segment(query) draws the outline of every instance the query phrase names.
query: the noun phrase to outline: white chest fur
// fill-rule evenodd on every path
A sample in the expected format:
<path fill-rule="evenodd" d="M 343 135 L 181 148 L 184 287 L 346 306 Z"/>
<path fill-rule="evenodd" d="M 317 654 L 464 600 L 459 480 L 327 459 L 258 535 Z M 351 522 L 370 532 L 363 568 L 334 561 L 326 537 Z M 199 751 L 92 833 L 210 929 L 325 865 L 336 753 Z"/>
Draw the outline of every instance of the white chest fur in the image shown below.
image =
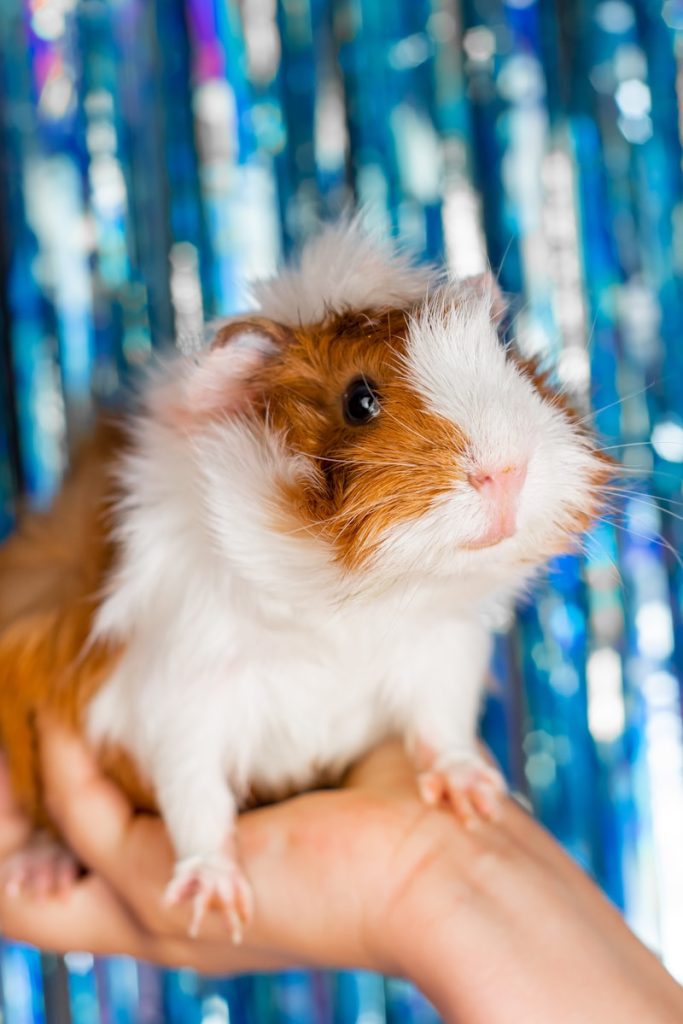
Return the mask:
<path fill-rule="evenodd" d="M 420 702 L 431 703 L 430 692 L 440 691 L 445 714 L 471 721 L 485 667 L 489 644 L 483 630 L 431 602 L 404 601 L 394 597 L 285 622 L 257 616 L 253 607 L 205 608 L 203 616 L 179 608 L 172 623 L 151 614 L 135 633 L 124 658 L 90 706 L 87 729 L 94 743 L 110 741 L 128 748 L 149 778 L 156 782 L 173 750 L 195 760 L 210 747 L 214 749 L 226 778 L 237 796 L 252 784 L 276 792 L 285 787 L 305 788 L 322 773 L 338 773 L 381 737 L 391 733 L 409 734 L 418 725 Z"/>

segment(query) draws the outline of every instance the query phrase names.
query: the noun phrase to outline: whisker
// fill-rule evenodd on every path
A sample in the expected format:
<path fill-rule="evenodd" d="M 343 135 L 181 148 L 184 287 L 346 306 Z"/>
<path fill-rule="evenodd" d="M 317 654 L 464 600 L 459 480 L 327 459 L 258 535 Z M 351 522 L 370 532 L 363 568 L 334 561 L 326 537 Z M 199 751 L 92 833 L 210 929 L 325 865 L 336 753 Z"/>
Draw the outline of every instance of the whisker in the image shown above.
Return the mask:
<path fill-rule="evenodd" d="M 681 481 L 681 474 L 672 472 L 663 471 L 659 468 L 647 468 L 629 467 L 621 465 L 614 478 L 618 479 L 622 476 L 628 475 L 645 480 L 656 477 L 658 479 L 674 480 L 679 485 Z"/>
<path fill-rule="evenodd" d="M 604 446 L 595 448 L 595 452 L 600 452 L 623 448 L 623 449 L 641 446 L 653 445 L 651 440 L 642 440 L 644 441 L 627 442 L 623 442 L 607 446 Z M 667 441 L 665 438 L 657 442 L 658 446 L 662 444 L 672 444 L 680 446 L 680 441 L 674 440 Z"/>
<path fill-rule="evenodd" d="M 597 546 L 607 559 L 610 566 L 614 571 L 619 582 L 623 586 L 624 582 L 619 567 L 606 548 L 592 533 L 587 533 L 580 541 L 584 553 L 589 560 L 593 557 L 587 549 L 587 542 L 589 541 Z"/>
<path fill-rule="evenodd" d="M 500 285 L 500 277 L 506 260 L 510 252 L 516 236 L 511 232 L 508 242 L 504 251 L 497 271 L 494 277 L 497 284 Z"/>
<path fill-rule="evenodd" d="M 615 521 L 611 521 L 607 520 L 603 517 L 598 516 L 597 520 L 613 526 L 617 529 L 621 530 L 628 535 L 647 541 L 653 542 L 669 551 L 676 561 L 679 567 L 683 569 L 683 560 L 676 550 L 661 534 L 642 534 L 635 531 L 630 527 L 626 526 Z"/>
<path fill-rule="evenodd" d="M 384 414 L 394 421 L 400 424 L 410 432 L 415 437 L 426 445 L 429 451 L 433 446 L 433 439 L 428 438 L 422 434 L 405 420 L 402 420 L 397 416 L 390 414 L 388 410 L 384 410 Z"/>
<path fill-rule="evenodd" d="M 301 532 L 310 532 L 311 529 L 328 525 L 337 522 L 345 523 L 350 526 L 355 519 L 359 518 L 363 515 L 369 515 L 376 511 L 383 509 L 394 504 L 396 500 L 393 495 L 366 507 L 360 506 L 353 506 L 350 508 L 315 521 L 309 522 L 290 531 L 286 531 L 286 535 L 295 535 Z"/>
<path fill-rule="evenodd" d="M 636 391 L 622 397 L 608 404 L 597 409 L 593 409 L 584 417 L 577 422 L 582 425 L 585 421 L 621 404 L 640 396 L 652 388 L 655 383 L 651 383 Z"/>
<path fill-rule="evenodd" d="M 656 501 L 661 501 L 676 505 L 683 505 L 683 501 L 663 495 L 652 495 L 649 491 L 623 487 L 606 485 L 601 490 L 620 494 L 638 496 L 644 496 Z"/>
<path fill-rule="evenodd" d="M 632 492 L 625 492 L 611 491 L 611 493 L 622 495 L 629 501 L 634 501 L 647 506 L 652 507 L 662 514 L 683 522 L 683 515 L 676 513 L 672 509 L 660 506 L 652 496 L 644 495 Z"/>
<path fill-rule="evenodd" d="M 599 314 L 599 310 L 596 309 L 591 324 L 586 340 L 586 344 L 585 346 L 586 352 L 590 357 L 592 348 L 594 343 L 596 327 Z"/>
<path fill-rule="evenodd" d="M 387 466 L 412 469 L 425 469 L 424 464 L 381 459 L 375 460 L 361 459 L 355 458 L 341 459 L 328 456 L 319 456 L 296 449 L 290 449 L 294 454 L 320 462 L 329 462 L 337 465 L 383 467 Z"/>

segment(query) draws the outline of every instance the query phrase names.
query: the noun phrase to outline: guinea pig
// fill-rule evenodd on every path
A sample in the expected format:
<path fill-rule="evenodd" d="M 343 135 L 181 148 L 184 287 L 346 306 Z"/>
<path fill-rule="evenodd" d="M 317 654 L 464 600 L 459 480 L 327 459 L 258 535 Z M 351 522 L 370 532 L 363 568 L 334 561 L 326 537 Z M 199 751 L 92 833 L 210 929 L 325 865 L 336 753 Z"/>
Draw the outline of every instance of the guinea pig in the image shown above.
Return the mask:
<path fill-rule="evenodd" d="M 82 732 L 137 807 L 161 812 L 178 857 L 167 892 L 169 902 L 191 901 L 193 935 L 210 903 L 221 907 L 237 941 L 251 914 L 252 897 L 234 846 L 234 816 L 248 804 L 338 779 L 351 763 L 385 736 L 401 736 L 415 765 L 420 793 L 429 804 L 446 804 L 463 823 L 496 815 L 504 780 L 476 751 L 477 718 L 490 654 L 489 615 L 494 604 L 510 601 L 548 557 L 569 549 L 600 507 L 610 468 L 586 426 L 540 375 L 498 340 L 496 325 L 499 298 L 490 278 L 454 283 L 411 266 L 390 247 L 373 242 L 353 223 L 326 229 L 305 248 L 299 263 L 256 288 L 257 312 L 218 324 L 207 347 L 193 355 L 177 355 L 148 377 L 137 413 L 100 427 L 49 514 L 28 517 L 0 552 L 0 732 L 17 798 L 39 829 L 49 828 L 35 755 L 35 713 L 45 708 Z M 68 870 L 56 847 L 42 837 L 7 867 L 8 885 L 46 887 Z"/>

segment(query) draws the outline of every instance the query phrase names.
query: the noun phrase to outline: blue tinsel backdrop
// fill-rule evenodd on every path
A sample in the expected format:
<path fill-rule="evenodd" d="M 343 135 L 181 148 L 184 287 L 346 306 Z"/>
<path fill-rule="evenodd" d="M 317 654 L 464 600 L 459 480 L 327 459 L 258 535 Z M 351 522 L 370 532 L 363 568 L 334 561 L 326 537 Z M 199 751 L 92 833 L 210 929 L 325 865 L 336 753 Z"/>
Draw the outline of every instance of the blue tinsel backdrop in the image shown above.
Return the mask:
<path fill-rule="evenodd" d="M 605 444 L 626 466 L 620 510 L 592 530 L 583 556 L 560 559 L 497 651 L 500 692 L 489 704 L 486 732 L 515 785 L 527 791 L 537 814 L 594 876 L 677 977 L 683 979 L 683 741 L 680 682 L 683 671 L 683 503 L 683 204 L 681 142 L 683 131 L 683 1 L 657 0 L 207 0 L 0 0 L 0 532 L 11 528 L 15 496 L 24 489 L 38 505 L 48 501 L 63 472 L 68 444 L 157 346 L 195 336 L 203 318 L 239 309 L 250 278 L 271 273 L 323 217 L 360 202 L 380 228 L 402 235 L 419 257 L 444 259 L 455 275 L 477 273 L 489 260 L 513 298 L 514 330 L 524 353 L 543 353 L 586 412 L 592 406 Z M 144 1022 L 428 1022 L 435 1015 L 406 984 L 365 975 L 293 974 L 219 982 L 76 953 L 61 961 L 5 942 L 0 953 L 4 1024 Z"/>

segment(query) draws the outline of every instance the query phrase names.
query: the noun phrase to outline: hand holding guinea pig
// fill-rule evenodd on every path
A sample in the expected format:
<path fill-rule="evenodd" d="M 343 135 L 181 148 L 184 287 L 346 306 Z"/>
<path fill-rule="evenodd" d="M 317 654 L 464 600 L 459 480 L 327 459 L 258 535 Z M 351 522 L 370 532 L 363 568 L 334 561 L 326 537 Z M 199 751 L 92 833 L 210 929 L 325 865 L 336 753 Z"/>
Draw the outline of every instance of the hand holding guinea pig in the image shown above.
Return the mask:
<path fill-rule="evenodd" d="M 357 758 L 388 735 L 401 735 L 414 762 L 425 801 L 448 804 L 463 822 L 495 817 L 503 780 L 475 751 L 477 717 L 490 649 L 486 619 L 493 604 L 513 598 L 547 557 L 567 549 L 598 509 L 610 467 L 568 405 L 496 338 L 494 288 L 488 279 L 446 284 L 368 239 L 354 224 L 325 230 L 303 253 L 300 265 L 257 287 L 257 313 L 219 325 L 209 346 L 195 357 L 177 357 L 149 379 L 138 414 L 101 430 L 48 516 L 28 519 L 0 553 L 0 738 L 8 756 L 15 793 L 38 827 L 48 827 L 34 760 L 33 722 L 37 708 L 47 707 L 85 734 L 105 767 L 139 807 L 159 809 L 169 830 L 178 860 L 165 897 L 169 902 L 192 901 L 194 935 L 211 903 L 221 905 L 237 942 L 251 915 L 252 894 L 235 849 L 234 821 L 240 807 L 338 779 Z M 63 858 L 43 837 L 12 864 L 10 883 L 25 886 Z"/>

